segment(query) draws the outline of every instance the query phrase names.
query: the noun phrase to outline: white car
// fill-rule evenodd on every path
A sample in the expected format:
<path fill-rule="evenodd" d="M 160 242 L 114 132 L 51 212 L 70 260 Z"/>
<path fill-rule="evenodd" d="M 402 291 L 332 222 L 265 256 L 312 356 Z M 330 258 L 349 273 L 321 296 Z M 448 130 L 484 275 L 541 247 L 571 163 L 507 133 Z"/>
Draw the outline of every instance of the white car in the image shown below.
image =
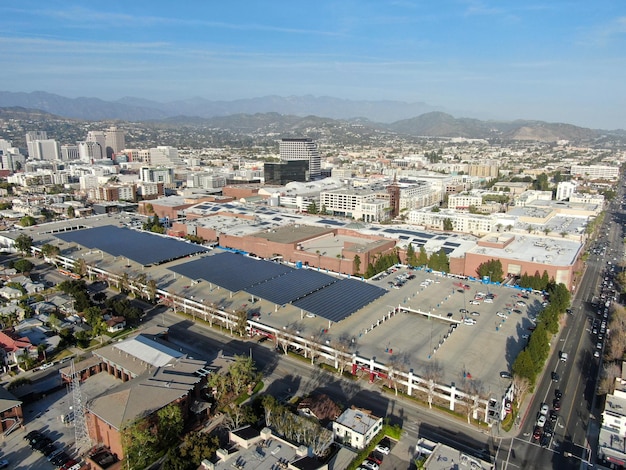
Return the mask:
<path fill-rule="evenodd" d="M 497 314 L 497 316 L 502 318 L 506 318 L 508 316 L 505 313 L 501 312 L 497 312 L 496 316 Z"/>
<path fill-rule="evenodd" d="M 390 448 L 381 444 L 379 444 L 375 447 L 375 451 L 382 453 L 380 454 L 388 455 L 390 451 Z"/>
<path fill-rule="evenodd" d="M 469 325 L 471 326 L 476 324 L 476 320 L 470 318 L 466 318 L 464 321 L 464 324 Z"/>
<path fill-rule="evenodd" d="M 477 300 L 471 300 L 469 303 L 473 305 L 480 305 L 480 302 Z"/>
<path fill-rule="evenodd" d="M 365 461 L 361 463 L 361 467 L 368 468 L 366 469 L 373 470 L 379 470 L 379 465 L 374 462 L 369 460 L 365 460 Z"/>
<path fill-rule="evenodd" d="M 543 428 L 546 422 L 546 416 L 544 415 L 540 415 L 537 420 L 536 425 Z"/>
<path fill-rule="evenodd" d="M 493 303 L 493 299 L 489 298 L 485 298 L 484 301 L 486 303 Z"/>
<path fill-rule="evenodd" d="M 548 414 L 549 408 L 547 403 L 542 403 L 540 409 L 540 414 L 545 416 L 546 415 Z"/>

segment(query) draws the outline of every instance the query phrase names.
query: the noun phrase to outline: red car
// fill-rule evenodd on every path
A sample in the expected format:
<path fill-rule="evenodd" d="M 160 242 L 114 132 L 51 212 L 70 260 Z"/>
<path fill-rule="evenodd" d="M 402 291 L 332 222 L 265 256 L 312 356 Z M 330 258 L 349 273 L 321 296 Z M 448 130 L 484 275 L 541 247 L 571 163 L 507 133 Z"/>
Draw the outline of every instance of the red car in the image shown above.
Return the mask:
<path fill-rule="evenodd" d="M 79 462 L 75 461 L 76 460 L 68 460 L 61 468 L 60 466 L 60 470 L 68 470 Z"/>

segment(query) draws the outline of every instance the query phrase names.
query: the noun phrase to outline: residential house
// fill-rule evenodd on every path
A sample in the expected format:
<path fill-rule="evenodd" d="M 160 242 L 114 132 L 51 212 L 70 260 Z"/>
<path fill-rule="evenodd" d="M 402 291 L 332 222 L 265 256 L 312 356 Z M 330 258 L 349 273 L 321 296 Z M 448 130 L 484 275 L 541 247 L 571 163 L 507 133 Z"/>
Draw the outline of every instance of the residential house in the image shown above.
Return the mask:
<path fill-rule="evenodd" d="M 381 431 L 383 423 L 383 419 L 372 415 L 369 411 L 356 408 L 353 407 L 344 411 L 333 423 L 333 436 L 336 442 L 358 449 L 364 449 L 376 434 Z"/>
<path fill-rule="evenodd" d="M 0 289 L 0 296 L 4 297 L 6 299 L 11 300 L 20 298 L 23 294 L 21 290 L 16 288 L 7 286 L 6 285 L 1 288 Z"/>
<path fill-rule="evenodd" d="M 27 354 L 35 360 L 38 356 L 37 348 L 30 341 L 27 337 L 17 335 L 14 329 L 8 329 L 0 332 L 0 348 L 4 351 L 6 368 L 7 367 L 11 369 L 17 367 L 20 356 Z"/>
<path fill-rule="evenodd" d="M 111 333 L 115 333 L 124 330 L 126 326 L 126 322 L 125 317 L 121 316 L 114 316 L 106 320 L 107 331 Z"/>

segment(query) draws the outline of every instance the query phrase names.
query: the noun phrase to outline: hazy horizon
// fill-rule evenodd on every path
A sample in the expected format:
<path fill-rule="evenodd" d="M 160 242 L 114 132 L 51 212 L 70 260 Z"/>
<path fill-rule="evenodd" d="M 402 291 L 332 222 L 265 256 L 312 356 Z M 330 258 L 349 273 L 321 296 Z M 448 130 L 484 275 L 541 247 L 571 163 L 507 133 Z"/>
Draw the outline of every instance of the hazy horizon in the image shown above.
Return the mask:
<path fill-rule="evenodd" d="M 14 92 L 44 91 L 71 98 L 92 97 L 113 101 L 128 96 L 163 102 L 199 97 L 226 101 L 267 96 L 327 96 L 350 100 L 422 102 L 455 115 L 507 120 L 527 119 L 559 122 L 600 129 L 626 128 L 626 100 L 622 84 L 626 69 L 626 5 L 612 1 L 586 2 L 581 0 L 522 3 L 470 0 L 434 2 L 407 1 L 321 1 L 306 5 L 280 0 L 266 3 L 244 2 L 171 2 L 138 0 L 133 2 L 84 3 L 75 0 L 23 1 L 18 4 L 0 4 L 2 53 L 0 61 L 5 72 L 2 89 Z"/>

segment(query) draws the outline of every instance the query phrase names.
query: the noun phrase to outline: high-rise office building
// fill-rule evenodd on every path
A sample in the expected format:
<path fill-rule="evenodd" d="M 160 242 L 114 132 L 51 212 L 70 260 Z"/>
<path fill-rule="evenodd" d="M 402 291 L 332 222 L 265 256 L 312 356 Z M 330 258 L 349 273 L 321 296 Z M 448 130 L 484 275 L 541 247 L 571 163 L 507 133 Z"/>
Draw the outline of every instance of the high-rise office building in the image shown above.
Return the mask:
<path fill-rule="evenodd" d="M 121 152 L 125 147 L 125 135 L 123 130 L 116 127 L 109 127 L 105 132 L 106 152 L 107 158 L 113 158 L 113 155 Z"/>
<path fill-rule="evenodd" d="M 91 163 L 95 160 L 99 160 L 103 158 L 103 149 L 98 142 L 92 141 L 79 141 L 77 143 L 79 154 L 79 159 L 84 162 Z"/>
<path fill-rule="evenodd" d="M 77 145 L 61 145 L 61 160 L 67 161 L 70 160 L 76 160 L 80 159 L 79 149 Z"/>
<path fill-rule="evenodd" d="M 101 131 L 89 131 L 85 142 L 93 142 L 97 143 L 100 149 L 100 156 L 95 156 L 94 159 L 103 159 L 107 157 L 106 148 L 106 136 L 105 132 Z"/>
<path fill-rule="evenodd" d="M 35 142 L 38 140 L 47 140 L 47 135 L 46 131 L 31 131 L 27 132 L 25 137 L 27 146 L 28 156 L 31 158 L 38 158 L 34 156 L 36 153 L 35 146 Z"/>
<path fill-rule="evenodd" d="M 60 153 L 59 144 L 53 139 L 42 139 L 40 140 L 35 140 L 31 146 L 33 151 L 32 158 L 43 160 L 60 160 Z"/>
<path fill-rule="evenodd" d="M 279 144 L 280 158 L 281 161 L 292 161 L 305 160 L 309 162 L 309 175 L 310 179 L 319 179 L 321 172 L 321 159 L 319 153 L 317 144 L 312 139 L 306 138 L 287 138 L 281 140 Z"/>
<path fill-rule="evenodd" d="M 182 165 L 183 161 L 179 158 L 178 153 L 178 149 L 170 146 L 158 146 L 155 148 L 150 148 L 150 165 L 157 166 L 175 166 Z"/>

